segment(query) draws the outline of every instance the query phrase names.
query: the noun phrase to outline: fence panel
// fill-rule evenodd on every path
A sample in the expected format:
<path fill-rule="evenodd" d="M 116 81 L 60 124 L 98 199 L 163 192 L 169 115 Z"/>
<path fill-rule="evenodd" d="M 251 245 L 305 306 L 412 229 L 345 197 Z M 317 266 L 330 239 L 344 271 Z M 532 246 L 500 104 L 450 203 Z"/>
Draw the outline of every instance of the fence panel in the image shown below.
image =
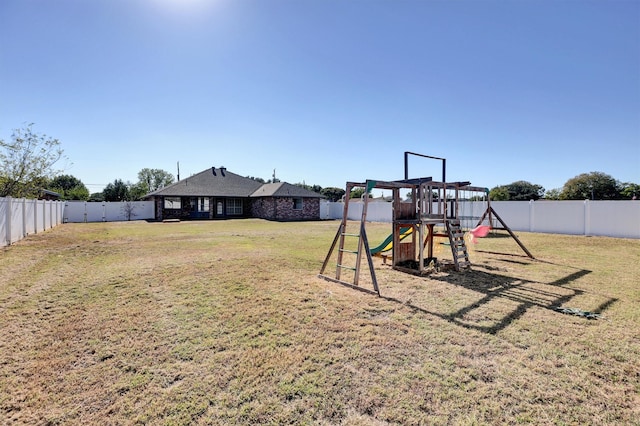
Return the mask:
<path fill-rule="evenodd" d="M 487 209 L 487 201 L 461 201 L 458 209 L 458 213 L 461 220 L 461 226 L 464 228 L 474 228 Z"/>
<path fill-rule="evenodd" d="M 53 212 L 52 203 L 49 201 L 44 200 L 44 202 L 45 216 L 44 214 L 45 220 L 45 230 L 53 227 L 53 219 L 52 221 Z"/>
<path fill-rule="evenodd" d="M 45 223 L 45 213 L 46 215 L 45 206 L 45 200 L 37 200 L 34 207 L 36 216 L 36 232 L 43 232 L 46 228 Z"/>
<path fill-rule="evenodd" d="M 532 223 L 531 232 L 554 233 L 559 233 L 577 235 L 585 235 L 585 201 L 542 201 L 540 202 L 530 202 L 531 207 Z"/>
<path fill-rule="evenodd" d="M 70 222 L 75 223 L 82 222 L 86 222 L 86 206 L 87 202 L 83 201 L 67 201 L 64 206 L 64 222 Z"/>
<path fill-rule="evenodd" d="M 529 213 L 530 207 L 528 202 L 516 201 L 503 201 L 501 202 L 492 202 L 491 205 L 495 211 L 512 230 L 529 231 L 531 226 Z M 499 222 L 490 224 L 493 226 L 502 226 Z"/>
<path fill-rule="evenodd" d="M 9 244 L 15 243 L 24 237 L 23 231 L 24 227 L 23 220 L 23 199 L 12 199 L 11 206 L 11 218 L 10 220 L 11 228 Z"/>
<path fill-rule="evenodd" d="M 586 234 L 589 235 L 636 238 L 640 238 L 640 201 L 613 201 L 601 202 L 591 201 L 587 203 Z"/>
<path fill-rule="evenodd" d="M 121 210 L 123 203 L 117 202 L 105 202 L 104 205 L 104 213 L 105 221 L 121 221 L 125 220 L 123 214 Z"/>
<path fill-rule="evenodd" d="M 368 203 L 367 212 L 367 218 L 369 221 L 382 222 L 391 222 L 392 212 L 392 203 L 386 202 L 374 202 Z"/>
<path fill-rule="evenodd" d="M 32 234 L 36 233 L 35 212 L 35 200 L 31 199 L 25 201 L 25 222 L 24 224 L 25 228 L 24 230 L 26 235 Z"/>
<path fill-rule="evenodd" d="M 28 235 L 49 229 L 61 223 L 63 208 L 63 202 L 26 199 L 16 199 L 9 197 L 4 198 L 0 198 L 0 246 L 4 246 L 15 243 Z"/>
<path fill-rule="evenodd" d="M 136 202 L 120 202 L 106 203 L 106 221 L 124 221 L 135 220 L 154 219 L 153 202 L 134 201 Z"/>
<path fill-rule="evenodd" d="M 102 222 L 106 220 L 105 211 L 105 202 L 99 203 L 86 203 L 86 222 Z"/>

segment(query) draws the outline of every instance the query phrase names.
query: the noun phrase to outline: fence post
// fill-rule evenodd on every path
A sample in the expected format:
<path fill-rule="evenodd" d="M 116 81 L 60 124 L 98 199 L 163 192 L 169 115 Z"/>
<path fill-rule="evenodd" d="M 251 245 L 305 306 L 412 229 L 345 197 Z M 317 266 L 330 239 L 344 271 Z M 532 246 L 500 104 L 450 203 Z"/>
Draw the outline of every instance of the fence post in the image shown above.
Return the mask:
<path fill-rule="evenodd" d="M 529 203 L 529 232 L 534 232 L 535 226 L 535 207 L 534 200 L 530 200 Z"/>
<path fill-rule="evenodd" d="M 34 199 L 33 202 L 33 210 L 34 230 L 34 234 L 37 234 L 38 230 L 38 213 L 37 209 L 38 207 L 37 203 L 37 199 Z"/>
<path fill-rule="evenodd" d="M 11 225 L 12 213 L 12 197 L 8 196 L 9 197 L 6 197 L 7 202 L 6 219 L 6 239 L 7 245 L 11 245 L 12 244 L 11 237 L 12 233 L 11 231 L 12 223 Z"/>
<path fill-rule="evenodd" d="M 22 204 L 21 202 L 22 210 L 22 238 L 23 238 L 27 236 L 27 227 L 26 223 L 27 219 L 26 206 L 26 198 L 22 198 Z"/>
<path fill-rule="evenodd" d="M 584 235 L 586 236 L 590 235 L 590 207 L 589 200 L 585 198 L 584 203 L 584 213 L 583 218 L 584 222 L 583 223 Z"/>

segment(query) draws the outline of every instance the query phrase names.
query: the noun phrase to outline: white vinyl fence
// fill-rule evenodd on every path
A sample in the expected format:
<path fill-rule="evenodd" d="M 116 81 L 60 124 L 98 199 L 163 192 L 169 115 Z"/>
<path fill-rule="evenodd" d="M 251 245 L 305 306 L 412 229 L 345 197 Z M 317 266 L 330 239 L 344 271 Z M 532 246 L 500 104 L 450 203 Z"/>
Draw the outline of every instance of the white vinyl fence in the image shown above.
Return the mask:
<path fill-rule="evenodd" d="M 98 202 L 72 201 L 67 201 L 64 205 L 64 222 L 104 222 L 155 219 L 154 208 L 154 203 L 150 201 Z"/>
<path fill-rule="evenodd" d="M 640 238 L 640 200 L 630 201 L 586 201 L 531 201 L 527 202 L 497 201 L 491 203 L 493 208 L 513 231 L 518 231 L 627 238 Z M 0 247 L 12 244 L 29 235 L 44 231 L 65 222 L 89 222 L 143 220 L 155 218 L 153 202 L 95 202 L 71 201 L 67 202 L 8 198 L 0 198 Z M 465 227 L 473 227 L 486 208 L 486 202 L 466 202 L 461 204 L 459 212 Z M 367 217 L 370 222 L 390 222 L 392 217 L 391 202 L 370 202 L 368 208 Z M 343 202 L 321 202 L 320 209 L 321 219 L 341 219 L 343 212 Z M 349 220 L 359 220 L 361 216 L 362 203 L 358 201 L 350 201 Z"/>
<path fill-rule="evenodd" d="M 557 201 L 542 200 L 529 202 L 515 201 L 495 201 L 490 203 L 495 211 L 513 231 L 595 236 L 606 236 L 622 238 L 640 238 L 640 200 L 610 201 Z M 486 202 L 462 202 L 459 208 L 459 214 L 462 218 L 463 226 L 469 228 L 475 225 L 486 209 Z M 391 222 L 392 214 L 392 205 L 388 202 L 369 202 L 366 219 L 373 222 Z M 321 202 L 321 219 L 341 219 L 343 214 L 343 202 Z M 363 202 L 351 200 L 349 204 L 349 220 L 360 220 Z"/>
<path fill-rule="evenodd" d="M 12 244 L 24 238 L 28 235 L 44 231 L 54 227 L 62 223 L 63 219 L 63 215 L 64 203 L 59 201 L 52 201 L 5 197 L 7 198 L 0 198 L 0 247 Z"/>

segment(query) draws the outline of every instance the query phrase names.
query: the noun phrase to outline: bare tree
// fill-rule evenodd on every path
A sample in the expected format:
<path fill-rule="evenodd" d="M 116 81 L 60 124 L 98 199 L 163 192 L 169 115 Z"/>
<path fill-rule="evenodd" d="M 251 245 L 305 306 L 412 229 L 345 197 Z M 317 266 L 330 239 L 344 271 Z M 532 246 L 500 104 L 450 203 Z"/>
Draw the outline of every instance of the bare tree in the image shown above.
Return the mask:
<path fill-rule="evenodd" d="M 124 201 L 123 206 L 122 205 L 121 210 L 123 214 L 127 219 L 127 221 L 131 221 L 132 217 L 138 216 L 135 212 L 137 206 L 136 205 L 133 201 Z"/>
<path fill-rule="evenodd" d="M 32 128 L 32 123 L 21 129 L 15 129 L 9 142 L 0 139 L 0 197 L 10 196 L 17 197 L 36 197 L 49 179 L 62 172 L 62 170 L 55 170 L 54 165 L 64 158 L 63 151 L 60 147 L 60 141 L 41 134 L 35 133 Z"/>

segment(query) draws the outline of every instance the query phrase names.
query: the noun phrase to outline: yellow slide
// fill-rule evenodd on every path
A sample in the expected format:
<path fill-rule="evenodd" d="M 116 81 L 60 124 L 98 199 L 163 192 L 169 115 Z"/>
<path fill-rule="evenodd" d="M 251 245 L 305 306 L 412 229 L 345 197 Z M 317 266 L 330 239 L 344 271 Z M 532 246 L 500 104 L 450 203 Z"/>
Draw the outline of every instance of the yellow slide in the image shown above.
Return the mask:
<path fill-rule="evenodd" d="M 393 234 L 391 234 L 378 246 L 372 249 L 370 249 L 370 253 L 373 255 L 392 250 L 393 246 Z M 400 240 L 402 240 L 408 236 L 413 232 L 413 227 L 409 227 L 401 228 L 400 233 Z"/>

